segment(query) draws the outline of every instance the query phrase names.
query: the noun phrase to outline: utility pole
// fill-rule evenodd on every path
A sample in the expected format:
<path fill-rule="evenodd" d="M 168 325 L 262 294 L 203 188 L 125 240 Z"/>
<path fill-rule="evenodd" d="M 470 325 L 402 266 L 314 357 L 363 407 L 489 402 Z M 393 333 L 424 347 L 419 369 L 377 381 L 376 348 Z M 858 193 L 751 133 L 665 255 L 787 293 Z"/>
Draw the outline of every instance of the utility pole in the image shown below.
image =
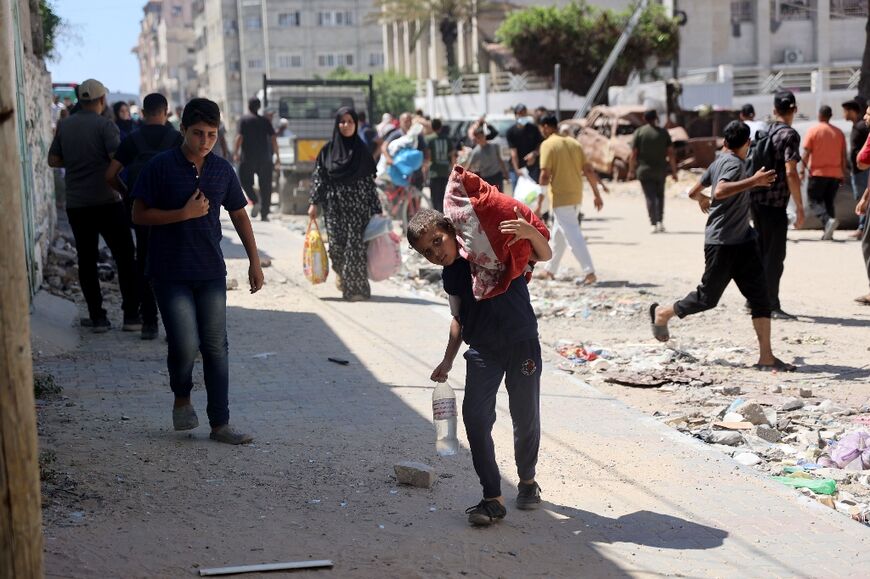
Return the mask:
<path fill-rule="evenodd" d="M 19 152 L 17 99 L 15 78 L 15 52 L 22 50 L 13 28 L 19 21 L 18 7 L 28 5 L 17 0 L 0 0 L 0 78 L 7 80 L 0 84 L 0 174 L 0 204 L 9 218 L 0 220 L 0 339 L 0 577 L 34 579 L 43 577 L 42 551 L 41 506 L 29 323 L 29 294 L 26 270 L 21 204 L 21 164 Z"/>

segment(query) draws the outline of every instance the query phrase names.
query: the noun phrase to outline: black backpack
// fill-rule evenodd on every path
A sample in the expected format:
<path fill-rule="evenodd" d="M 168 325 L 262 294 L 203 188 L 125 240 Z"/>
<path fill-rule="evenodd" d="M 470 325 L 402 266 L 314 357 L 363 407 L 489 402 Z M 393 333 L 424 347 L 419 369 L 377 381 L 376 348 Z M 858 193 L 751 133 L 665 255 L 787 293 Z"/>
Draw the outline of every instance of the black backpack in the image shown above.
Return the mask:
<path fill-rule="evenodd" d="M 180 134 L 176 130 L 172 129 L 166 131 L 160 143 L 156 148 L 151 146 L 140 130 L 136 130 L 127 137 L 132 140 L 136 148 L 137 154 L 133 161 L 125 167 L 126 171 L 126 183 L 128 190 L 132 191 L 140 173 L 151 159 L 159 153 L 172 148 L 175 144 Z"/>
<path fill-rule="evenodd" d="M 774 134 L 783 128 L 788 128 L 787 124 L 776 124 L 771 131 L 758 131 L 746 157 L 746 174 L 750 176 L 763 167 L 769 170 L 776 168 L 777 160 L 777 156 L 773 138 Z M 769 189 L 769 187 L 760 187 L 752 190 L 764 190 Z"/>

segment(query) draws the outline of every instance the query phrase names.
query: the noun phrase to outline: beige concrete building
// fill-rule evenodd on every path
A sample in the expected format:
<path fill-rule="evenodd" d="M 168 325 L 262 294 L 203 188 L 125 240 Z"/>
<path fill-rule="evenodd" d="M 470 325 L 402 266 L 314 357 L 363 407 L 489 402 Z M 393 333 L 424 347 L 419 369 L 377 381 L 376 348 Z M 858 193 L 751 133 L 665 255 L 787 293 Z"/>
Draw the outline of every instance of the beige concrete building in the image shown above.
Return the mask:
<path fill-rule="evenodd" d="M 859 65 L 864 47 L 865 31 L 868 15 L 868 2 L 864 0 L 744 0 L 733 1 L 712 0 L 668 0 L 665 4 L 677 4 L 676 8 L 687 13 L 687 25 L 681 28 L 680 68 L 682 72 L 725 64 L 737 67 L 753 67 L 786 70 L 790 67 Z"/>
<path fill-rule="evenodd" d="M 425 79 L 439 80 L 448 77 L 446 51 L 440 30 L 440 23 L 436 15 L 425 21 L 388 22 L 381 25 L 381 34 L 385 59 L 384 64 L 385 68 L 420 80 Z M 511 11 L 546 4 L 565 5 L 571 0 L 552 0 L 548 3 L 537 0 L 512 0 L 504 1 L 481 2 L 481 8 L 465 20 L 458 22 L 456 42 L 454 46 L 457 67 L 462 74 L 495 73 L 501 68 L 497 53 L 498 49 L 494 44 L 497 29 Z M 588 0 L 588 4 L 602 8 L 622 10 L 631 5 L 631 0 Z"/>
<path fill-rule="evenodd" d="M 194 45 L 193 10 L 194 0 L 149 0 L 144 6 L 138 43 L 133 49 L 140 62 L 140 92 L 142 96 L 152 92 L 158 92 L 166 96 L 172 108 L 184 104 L 192 95 L 195 90 L 196 75 L 194 69 Z"/>

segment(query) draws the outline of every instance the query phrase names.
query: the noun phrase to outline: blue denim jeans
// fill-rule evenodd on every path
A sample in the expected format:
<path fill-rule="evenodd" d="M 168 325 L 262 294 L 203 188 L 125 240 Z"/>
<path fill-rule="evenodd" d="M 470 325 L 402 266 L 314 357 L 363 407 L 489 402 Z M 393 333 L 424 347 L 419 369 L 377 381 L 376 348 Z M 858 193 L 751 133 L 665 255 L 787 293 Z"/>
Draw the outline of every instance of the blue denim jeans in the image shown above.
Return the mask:
<path fill-rule="evenodd" d="M 224 278 L 199 281 L 153 280 L 152 284 L 168 338 L 168 369 L 171 388 L 176 398 L 189 398 L 193 386 L 192 373 L 197 352 L 202 353 L 204 379 L 207 396 L 207 413 L 211 427 L 221 426 L 229 422 L 228 396 L 228 343 L 226 331 L 226 282 Z"/>
<path fill-rule="evenodd" d="M 853 173 L 851 177 L 854 200 L 859 200 L 862 196 L 868 185 L 868 177 L 870 177 L 870 170 L 866 170 L 858 173 Z M 860 217 L 858 229 L 863 231 L 866 221 L 866 215 Z"/>

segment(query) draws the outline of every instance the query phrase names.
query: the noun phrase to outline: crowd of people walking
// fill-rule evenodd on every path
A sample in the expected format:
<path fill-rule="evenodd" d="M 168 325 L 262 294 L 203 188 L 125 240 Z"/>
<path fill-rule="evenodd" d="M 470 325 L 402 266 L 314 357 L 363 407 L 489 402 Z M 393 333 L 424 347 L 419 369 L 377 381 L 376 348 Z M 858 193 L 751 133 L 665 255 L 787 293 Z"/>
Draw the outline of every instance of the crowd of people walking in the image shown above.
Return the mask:
<path fill-rule="evenodd" d="M 457 132 L 448 122 L 417 113 L 384 114 L 379 125 L 368 124 L 365 112 L 342 106 L 336 113 L 331 136 L 318 153 L 310 181 L 309 219 L 323 218 L 337 287 L 346 301 L 359 301 L 371 298 L 365 236 L 371 218 L 384 213 L 382 182 L 420 192 L 428 185 L 430 205 L 404 224 L 411 247 L 441 268 L 453 315 L 445 357 L 432 373 L 432 380 L 445 381 L 462 340 L 469 345 L 464 417 L 484 498 L 467 512 L 473 524 L 490 524 L 506 516 L 491 438 L 496 390 L 506 375 L 517 436 L 518 507 L 536 508 L 542 493 L 534 478 L 540 435 L 539 400 L 541 353 L 527 285 L 536 262 L 542 262 L 536 277 L 554 280 L 568 247 L 582 268 L 582 285 L 599 281 L 579 217 L 587 180 L 596 211 L 603 210 L 606 185 L 599 179 L 578 139 L 560 133 L 560 119 L 542 107 L 530 115 L 526 106 L 518 103 L 502 149 L 496 128 L 483 117 Z M 278 140 L 288 127 L 261 114 L 261 102 L 253 97 L 238 125 L 230 151 L 218 104 L 196 97 L 172 113 L 166 97 L 156 93 L 144 97 L 141 108 L 127 102 L 107 103 L 107 89 L 98 81 L 90 78 L 79 85 L 77 103 L 53 103 L 56 131 L 48 155 L 49 165 L 64 171 L 66 212 L 77 246 L 80 284 L 89 314 L 81 323 L 100 333 L 111 329 L 98 277 L 99 238 L 107 244 L 117 266 L 124 331 L 138 331 L 144 341 L 158 338 L 161 318 L 167 338 L 167 367 L 174 398 L 171 416 L 175 430 L 191 430 L 200 424 L 190 398 L 194 359 L 202 355 L 211 438 L 231 445 L 249 442 L 252 436 L 230 425 L 225 263 L 221 247 L 221 208 L 226 211 L 248 255 L 250 293 L 260 291 L 264 279 L 250 218 L 270 219 L 274 173 L 281 170 Z M 771 319 L 790 320 L 780 297 L 792 205 L 794 226 L 802 227 L 805 213 L 801 184 L 806 181 L 809 212 L 821 220 L 824 239 L 832 239 L 837 228 L 836 195 L 847 176 L 853 190 L 865 268 L 870 281 L 870 232 L 865 224 L 870 199 L 867 178 L 870 167 L 870 109 L 858 98 L 842 103 L 843 117 L 853 125 L 848 139 L 832 122 L 833 109 L 823 105 L 803 139 L 793 125 L 798 111 L 795 95 L 785 90 L 774 95 L 770 124 L 758 121 L 750 104 L 724 130 L 724 149 L 687 194 L 707 216 L 704 243 L 705 270 L 698 288 L 672 304 L 650 304 L 649 317 L 654 339 L 668 341 L 670 321 L 714 308 L 732 279 L 745 297 L 759 345 L 758 369 L 794 372 L 795 366 L 775 357 L 771 344 Z M 664 233 L 666 177 L 678 180 L 676 149 L 656 110 L 649 110 L 633 136 L 628 176 L 639 181 L 653 234 Z M 509 194 L 531 183 L 534 196 L 503 204 L 480 204 L 472 221 L 482 229 L 494 210 L 498 231 L 512 240 L 481 258 L 462 244 L 470 215 L 454 221 L 458 198 Z M 527 243 L 524 261 L 495 297 L 477 297 L 479 260 L 501 259 L 517 241 Z M 870 292 L 855 301 L 870 306 Z"/>

